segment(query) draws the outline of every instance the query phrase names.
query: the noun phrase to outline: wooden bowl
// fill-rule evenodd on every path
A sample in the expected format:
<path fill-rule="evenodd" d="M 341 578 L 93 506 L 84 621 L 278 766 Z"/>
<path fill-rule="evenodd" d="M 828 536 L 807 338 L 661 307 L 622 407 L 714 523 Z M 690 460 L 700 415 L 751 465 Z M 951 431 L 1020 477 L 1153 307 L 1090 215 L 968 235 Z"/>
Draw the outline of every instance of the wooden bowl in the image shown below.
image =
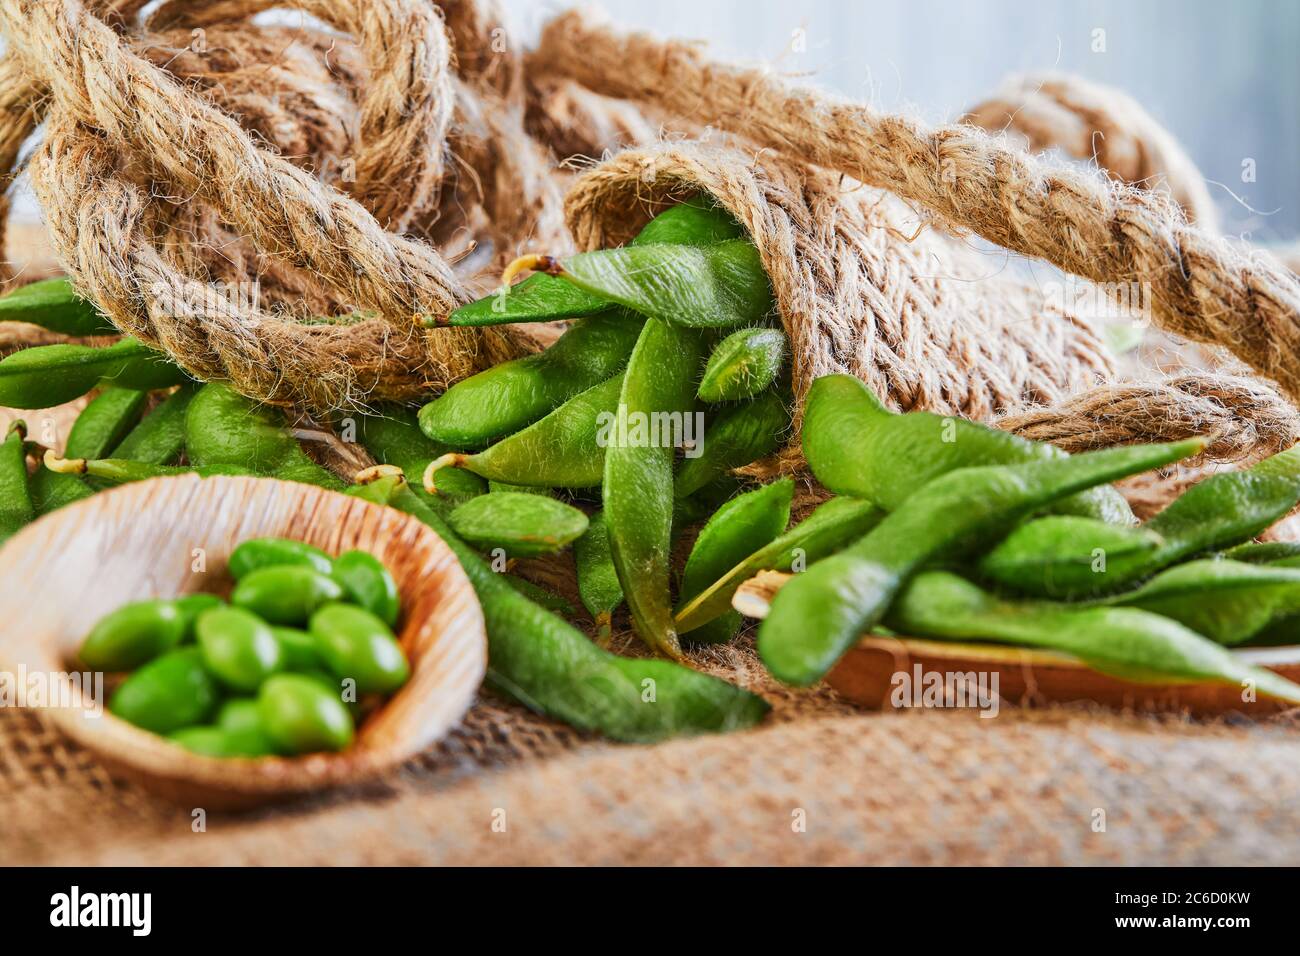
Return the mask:
<path fill-rule="evenodd" d="M 1140 683 L 1121 679 L 1091 669 L 1079 659 L 1065 653 L 988 643 L 959 642 L 903 637 L 866 636 L 844 655 L 826 677 L 826 682 L 847 699 L 876 710 L 915 706 L 917 688 L 943 685 L 951 675 L 974 674 L 986 691 L 992 689 L 995 676 L 998 700 L 1007 704 L 1062 703 L 1094 703 L 1122 709 L 1213 716 L 1233 712 L 1264 715 L 1294 708 L 1292 704 L 1265 697 L 1243 702 L 1240 686 L 1207 682 Z M 748 617 L 765 618 L 773 596 L 791 576 L 778 572 L 762 572 L 738 588 L 733 604 Z M 1300 646 L 1237 649 L 1234 653 L 1248 664 L 1268 668 L 1293 681 L 1300 681 Z"/>
<path fill-rule="evenodd" d="M 130 601 L 202 591 L 227 594 L 232 583 L 225 566 L 232 549 L 243 540 L 271 535 L 302 540 L 335 555 L 350 548 L 370 551 L 390 569 L 399 587 L 404 607 L 398 637 L 411 663 L 411 680 L 362 722 L 353 745 L 343 752 L 290 758 L 220 759 L 195 754 L 114 717 L 92 700 L 28 701 L 28 705 L 71 704 L 41 708 L 56 726 L 116 771 L 161 795 L 190 807 L 235 808 L 365 779 L 405 761 L 445 734 L 469 709 L 486 670 L 487 646 L 482 613 L 470 584 L 453 553 L 430 527 L 406 515 L 353 497 L 302 484 L 259 478 L 185 476 L 129 484 L 61 509 L 23 529 L 0 549 L 0 668 L 28 683 L 32 676 L 66 692 L 75 687 L 76 651 L 91 627 L 104 614 Z"/>

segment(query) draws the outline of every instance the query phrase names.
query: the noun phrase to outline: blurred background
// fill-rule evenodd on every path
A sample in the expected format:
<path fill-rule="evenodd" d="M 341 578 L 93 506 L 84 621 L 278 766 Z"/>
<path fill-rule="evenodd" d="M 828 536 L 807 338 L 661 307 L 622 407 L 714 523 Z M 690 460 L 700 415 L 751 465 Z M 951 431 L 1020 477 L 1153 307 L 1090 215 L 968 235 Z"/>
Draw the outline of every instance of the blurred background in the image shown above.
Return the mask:
<path fill-rule="evenodd" d="M 599 5 L 618 23 L 678 37 L 706 39 L 717 56 L 770 62 L 778 69 L 872 103 L 878 109 L 908 111 L 934 122 L 955 118 L 995 90 L 1009 73 L 1063 70 L 1123 89 L 1175 135 L 1208 180 L 1226 232 L 1263 242 L 1300 237 L 1300 2 L 1293 0 L 1029 0 L 606 0 Z M 572 3 L 504 0 L 530 38 L 550 15 Z M 1254 182 L 1242 179 L 1253 168 Z"/>

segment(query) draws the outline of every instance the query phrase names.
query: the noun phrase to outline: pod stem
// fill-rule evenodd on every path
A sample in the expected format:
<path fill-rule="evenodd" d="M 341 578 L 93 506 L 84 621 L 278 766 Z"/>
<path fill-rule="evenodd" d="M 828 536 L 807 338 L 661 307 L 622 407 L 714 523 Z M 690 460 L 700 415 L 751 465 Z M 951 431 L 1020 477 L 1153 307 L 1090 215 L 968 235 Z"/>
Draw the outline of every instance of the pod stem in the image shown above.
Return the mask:
<path fill-rule="evenodd" d="M 595 643 L 603 649 L 607 649 L 611 643 L 612 637 L 611 611 L 603 611 L 596 615 L 595 619 L 596 631 Z"/>
<path fill-rule="evenodd" d="M 435 473 L 439 470 L 446 467 L 462 467 L 464 462 L 470 457 L 463 453 L 447 453 L 429 463 L 422 476 L 422 483 L 426 492 L 433 495 L 439 494 L 435 482 Z"/>
<path fill-rule="evenodd" d="M 43 462 L 46 468 L 55 473 L 76 475 L 85 474 L 87 470 L 87 463 L 85 458 L 66 459 L 61 457 L 52 449 L 47 449 L 43 458 Z"/>
<path fill-rule="evenodd" d="M 353 478 L 354 485 L 366 485 L 385 478 L 397 478 L 401 484 L 406 482 L 406 477 L 403 469 L 395 465 L 387 464 L 379 464 L 357 471 Z"/>
<path fill-rule="evenodd" d="M 557 276 L 563 273 L 563 268 L 558 258 L 548 255 L 528 254 L 519 257 L 508 264 L 503 271 L 501 279 L 501 286 L 502 290 L 508 290 L 513 279 L 521 273 L 527 271 L 543 272 L 549 275 Z"/>

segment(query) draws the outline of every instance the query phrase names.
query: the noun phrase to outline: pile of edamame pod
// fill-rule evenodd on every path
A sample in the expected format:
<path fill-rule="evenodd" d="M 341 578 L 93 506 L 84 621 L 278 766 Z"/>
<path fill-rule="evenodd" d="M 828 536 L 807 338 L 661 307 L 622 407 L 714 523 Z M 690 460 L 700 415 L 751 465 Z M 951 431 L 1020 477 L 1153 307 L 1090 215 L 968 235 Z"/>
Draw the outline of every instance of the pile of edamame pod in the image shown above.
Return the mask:
<path fill-rule="evenodd" d="M 345 749 L 354 738 L 354 714 L 370 709 L 406 683 L 411 668 L 392 630 L 402 614 L 397 586 L 386 566 L 367 551 L 347 551 L 334 558 L 309 544 L 287 539 L 263 538 L 244 541 L 232 551 L 228 568 L 235 582 L 228 604 L 212 593 L 134 602 L 109 613 L 96 624 L 78 652 L 81 663 L 95 671 L 130 673 L 109 699 L 109 711 L 128 722 L 168 738 L 193 752 L 216 757 L 288 756 Z"/>
<path fill-rule="evenodd" d="M 1249 682 L 1262 694 L 1300 703 L 1300 686 L 1241 662 L 1227 647 L 1300 637 L 1300 549 L 1251 542 L 1300 501 L 1300 450 L 1288 450 L 1249 469 L 1208 477 L 1142 525 L 1111 482 L 1196 455 L 1200 441 L 1118 448 L 1075 455 L 973 423 L 922 412 L 895 414 L 855 378 L 836 375 L 815 380 L 806 399 L 801 445 L 813 474 L 834 496 L 790 528 L 794 480 L 747 486 L 733 472 L 780 449 L 790 438 L 789 348 L 758 253 L 733 218 L 702 196 L 663 211 L 627 247 L 562 256 L 526 256 L 508 271 L 534 269 L 534 276 L 429 323 L 468 326 L 573 319 L 551 348 L 466 378 L 421 408 L 386 406 L 340 418 L 379 465 L 346 482 L 314 461 L 294 438 L 283 411 L 251 402 L 220 383 L 194 384 L 162 357 L 129 338 L 101 350 L 69 345 L 34 347 L 0 361 L 0 405 L 39 409 L 100 389 L 72 428 L 63 457 L 43 454 L 16 428 L 0 456 L 7 530 L 104 487 L 167 473 L 256 474 L 321 485 L 404 511 L 431 526 L 457 554 L 480 599 L 488 632 L 490 686 L 539 712 L 619 740 L 641 741 L 752 726 L 767 712 L 762 698 L 682 664 L 683 645 L 732 641 L 744 623 L 730 602 L 741 584 L 762 570 L 794 572 L 757 631 L 758 654 L 775 677 L 794 686 L 815 683 L 865 633 L 875 630 L 939 639 L 978 640 L 1061 650 L 1102 671 L 1134 680 Z M 80 335 L 104 333 L 104 320 L 61 280 L 26 287 L 0 300 L 0 316 Z M 510 573 L 513 561 L 571 549 L 593 640 L 571 623 L 584 615 L 561 599 Z M 703 433 L 684 449 L 636 432 L 636 416 L 691 416 L 703 413 Z M 623 656 L 607 650 L 613 617 L 625 604 L 634 631 L 658 657 Z M 672 557 L 687 527 L 703 526 L 679 568 Z M 141 418 L 159 388 L 167 397 Z M 27 456 L 43 463 L 30 475 Z"/>

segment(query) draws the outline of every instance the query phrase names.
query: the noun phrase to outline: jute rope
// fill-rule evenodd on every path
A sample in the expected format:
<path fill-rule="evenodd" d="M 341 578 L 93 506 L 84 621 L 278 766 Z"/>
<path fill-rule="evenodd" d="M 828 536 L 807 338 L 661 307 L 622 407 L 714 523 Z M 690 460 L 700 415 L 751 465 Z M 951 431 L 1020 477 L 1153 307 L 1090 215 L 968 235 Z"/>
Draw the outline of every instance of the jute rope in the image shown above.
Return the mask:
<path fill-rule="evenodd" d="M 986 418 L 1020 414 L 1064 444 L 1087 434 L 1120 441 L 1212 428 L 1217 457 L 1236 457 L 1297 432 L 1292 410 L 1263 383 L 1186 373 L 1182 385 L 1112 383 L 1114 371 L 1090 321 L 972 254 L 948 234 L 969 231 L 1095 280 L 1143 283 L 1164 329 L 1225 347 L 1294 393 L 1296 277 L 1185 223 L 1162 186 L 1205 223 L 1211 214 L 1201 179 L 1170 137 L 1130 99 L 1065 78 L 1019 82 L 972 112 L 976 120 L 1095 161 L 1117 182 L 1044 162 L 968 126 L 934 129 L 791 86 L 765 73 L 711 63 L 688 45 L 618 35 L 566 13 L 547 26 L 539 49 L 522 52 L 494 2 L 402 0 L 291 3 L 342 33 L 253 24 L 273 0 L 167 0 L 139 25 L 140 1 L 0 0 L 0 22 L 13 51 L 1 64 L 0 175 L 15 173 L 18 146 L 43 118 L 49 127 L 29 169 L 61 256 L 79 284 L 123 330 L 166 349 L 200 378 L 226 378 L 258 398 L 328 408 L 355 401 L 414 396 L 546 339 L 527 330 L 417 332 L 412 316 L 443 311 L 488 288 L 498 263 L 527 247 L 567 248 L 560 194 L 572 181 L 571 155 L 607 160 L 576 182 L 567 214 L 583 247 L 624 240 L 656 204 L 701 188 L 717 194 L 749 228 L 765 258 L 794 347 L 797 386 L 826 371 L 853 371 L 898 404 Z M 713 126 L 731 132 L 727 146 L 649 142 L 667 129 L 694 132 Z M 888 192 L 922 208 L 942 227 L 918 234 Z M 223 286 L 258 281 L 266 307 L 230 300 Z M 346 321 L 303 322 L 311 314 L 356 313 Z M 1120 425 L 1109 389 L 1132 413 Z M 834 178 L 843 172 L 884 192 Z"/>
<path fill-rule="evenodd" d="M 881 114 L 865 105 L 790 84 L 764 70 L 740 68 L 708 61 L 696 46 L 637 34 L 624 35 L 591 23 L 578 13 L 565 13 L 546 25 L 537 54 L 555 70 L 603 94 L 656 103 L 675 113 L 737 133 L 763 146 L 882 188 L 929 211 L 946 228 L 973 232 L 1017 253 L 1049 261 L 1065 271 L 1097 282 L 1137 282 L 1148 288 L 1157 324 L 1186 338 L 1221 345 L 1262 374 L 1276 380 L 1292 398 L 1300 396 L 1300 280 L 1269 256 L 1233 247 L 1224 240 L 1187 224 L 1176 205 L 1163 194 L 1122 187 L 1076 170 L 1046 163 L 969 126 L 931 127 L 909 117 Z"/>

